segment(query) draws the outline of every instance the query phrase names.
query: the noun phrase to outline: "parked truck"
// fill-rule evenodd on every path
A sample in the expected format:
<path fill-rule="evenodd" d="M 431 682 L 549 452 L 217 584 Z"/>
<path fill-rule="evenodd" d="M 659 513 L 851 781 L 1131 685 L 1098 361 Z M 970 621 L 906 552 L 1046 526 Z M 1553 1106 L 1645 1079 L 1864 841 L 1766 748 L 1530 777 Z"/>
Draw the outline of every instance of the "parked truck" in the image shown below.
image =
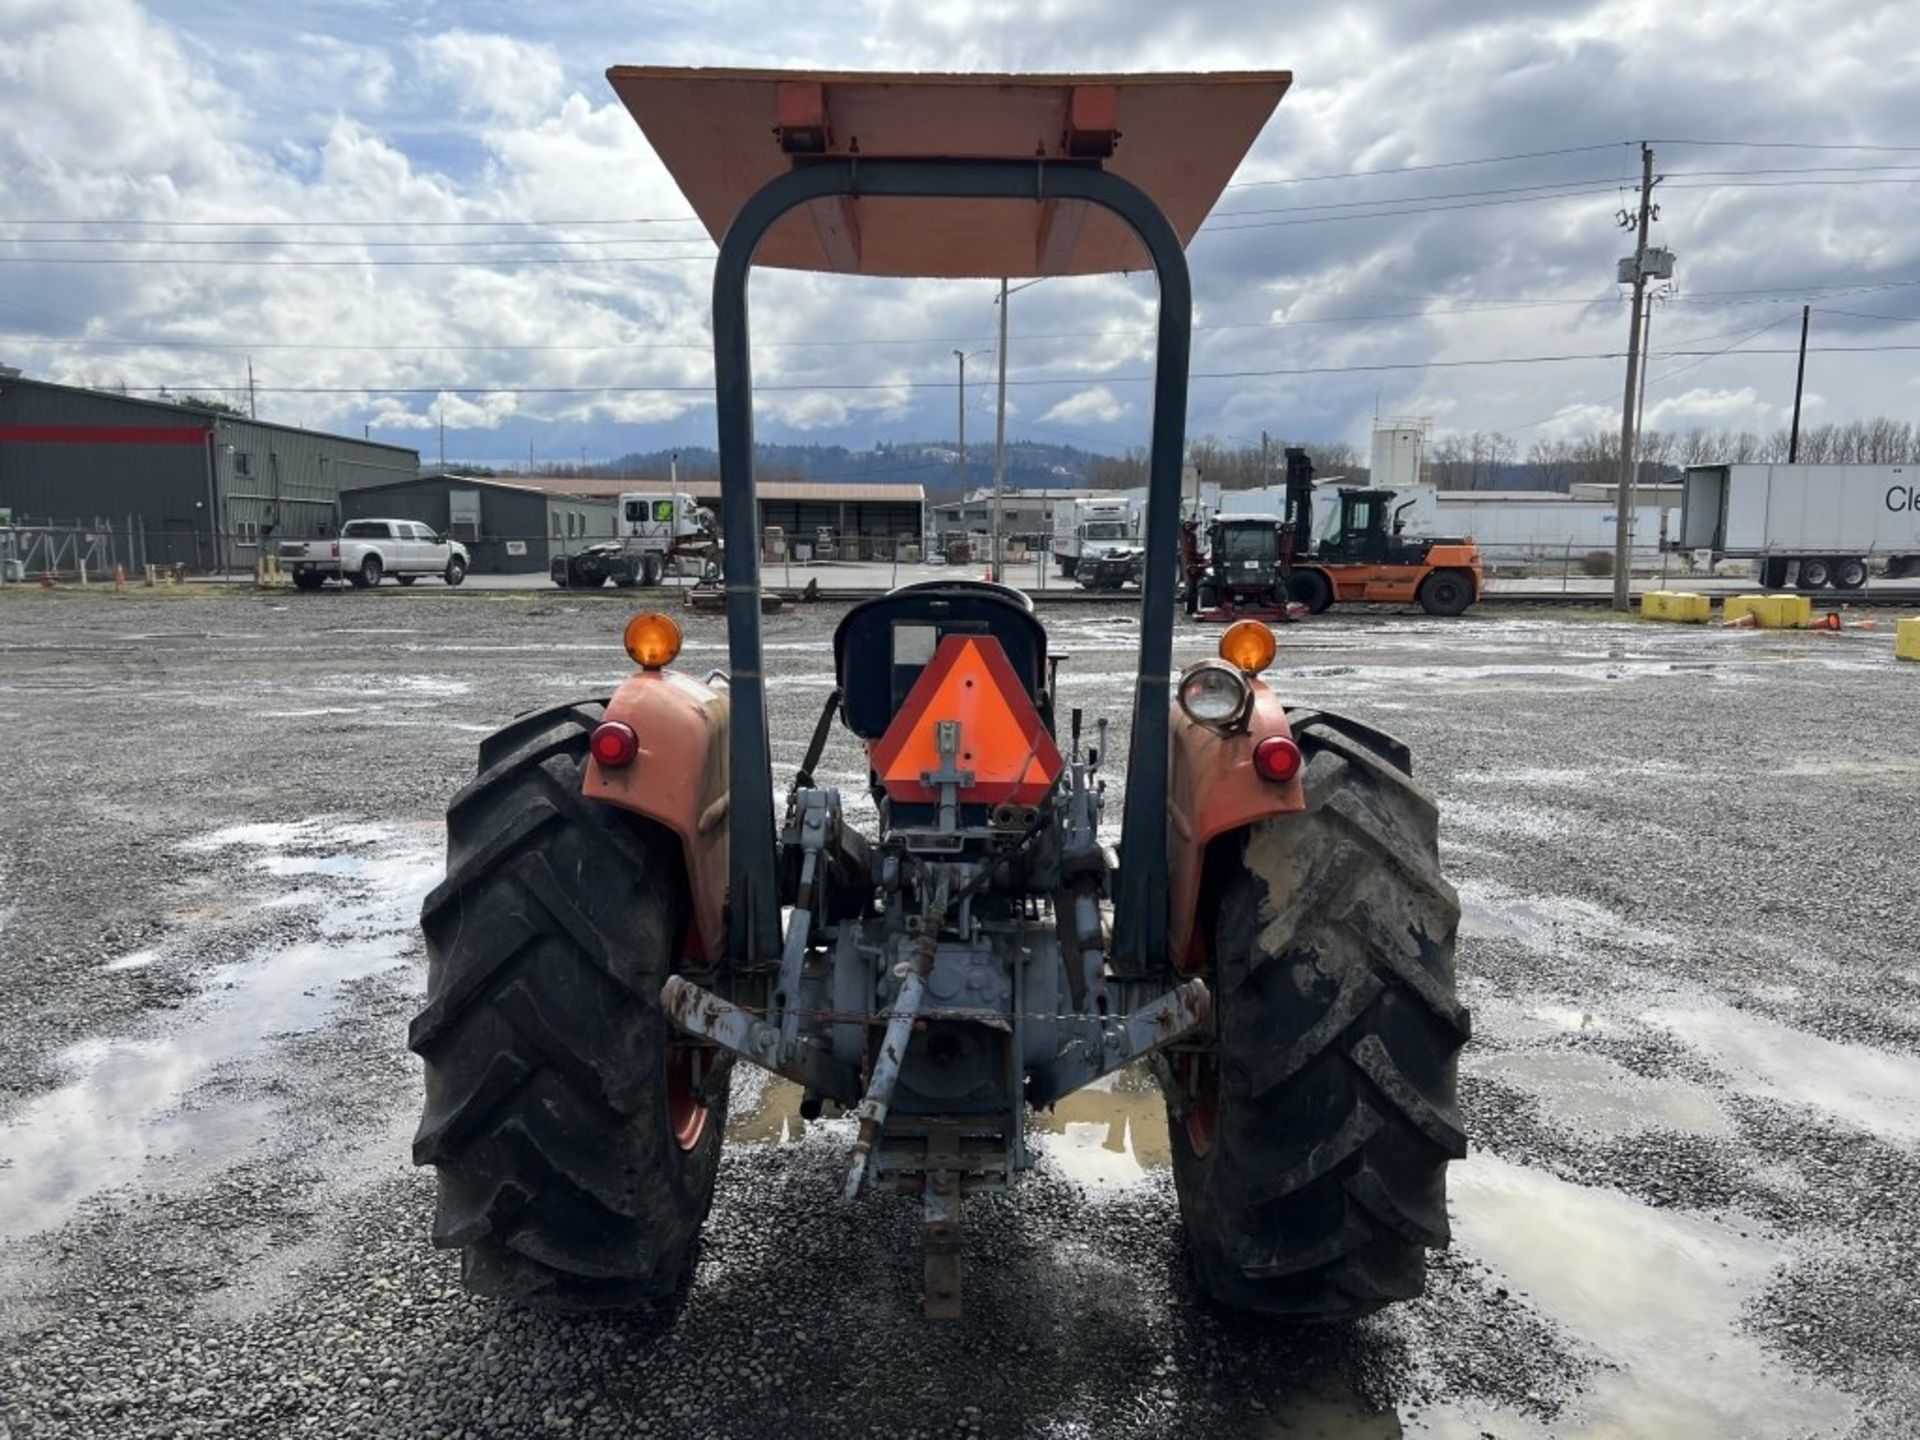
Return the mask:
<path fill-rule="evenodd" d="M 1054 511 L 1053 553 L 1060 572 L 1065 577 L 1074 578 L 1083 560 L 1097 558 L 1116 550 L 1128 551 L 1138 547 L 1138 514 L 1133 501 L 1124 495 L 1090 497 L 1061 503 Z"/>
<path fill-rule="evenodd" d="M 1791 580 L 1801 588 L 1857 590 L 1867 583 L 1870 559 L 1884 557 L 1890 578 L 1920 577 L 1920 466 L 1839 464 L 1726 464 L 1689 467 L 1684 474 L 1678 536 L 1667 539 L 1668 550 L 1707 553 L 1714 559 L 1754 559 L 1762 586 L 1779 589 Z"/>
<path fill-rule="evenodd" d="M 437 576 L 450 586 L 462 584 L 471 559 L 464 545 L 441 536 L 424 523 L 401 519 L 363 518 L 344 521 L 335 537 L 282 541 L 277 550 L 281 567 L 299 590 L 318 590 L 328 579 L 345 581 L 357 588 L 372 588 L 391 575 L 402 587 L 411 585 L 422 576 Z"/>
<path fill-rule="evenodd" d="M 619 496 L 616 538 L 553 557 L 549 571 L 554 583 L 564 588 L 600 588 L 610 580 L 619 587 L 657 586 L 667 574 L 691 562 L 700 574 L 719 553 L 713 513 L 683 492 L 624 492 Z"/>

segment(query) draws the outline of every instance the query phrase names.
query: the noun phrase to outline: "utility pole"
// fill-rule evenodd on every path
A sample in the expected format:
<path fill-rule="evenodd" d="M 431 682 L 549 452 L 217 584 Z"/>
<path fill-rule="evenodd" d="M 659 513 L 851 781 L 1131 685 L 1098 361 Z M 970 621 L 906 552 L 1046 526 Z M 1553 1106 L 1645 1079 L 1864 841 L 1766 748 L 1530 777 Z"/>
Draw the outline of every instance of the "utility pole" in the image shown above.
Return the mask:
<path fill-rule="evenodd" d="M 996 583 L 1002 579 L 1002 516 L 1005 473 L 1005 422 L 1008 334 L 1008 282 L 1004 277 L 1000 283 L 998 341 L 998 388 L 991 532 L 991 577 Z"/>
<path fill-rule="evenodd" d="M 1655 305 L 1650 301 L 1645 307 L 1642 328 L 1642 361 L 1634 413 L 1634 459 L 1629 486 L 1631 503 L 1629 509 L 1630 516 L 1637 505 L 1637 488 L 1642 444 L 1644 432 L 1644 405 L 1651 351 L 1651 325 Z"/>
<path fill-rule="evenodd" d="M 1788 464 L 1797 463 L 1807 349 L 1810 321 L 1810 305 L 1805 305 L 1803 309 L 1795 392 L 1790 436 Z"/>
<path fill-rule="evenodd" d="M 1270 436 L 1263 428 L 1261 432 L 1261 452 L 1259 486 L 1264 489 L 1269 484 L 1270 466 Z"/>
<path fill-rule="evenodd" d="M 1622 279 L 1631 268 L 1632 295 L 1630 335 L 1625 382 L 1617 493 L 1613 609 L 1627 613 L 1631 608 L 1631 577 L 1632 473 L 1634 468 L 1636 406 L 1639 390 L 1642 324 L 1646 295 L 1648 234 L 1652 205 L 1654 151 L 1646 142 L 1641 143 L 1643 172 L 1637 215 L 1635 253 L 1630 261 L 1621 263 Z"/>
<path fill-rule="evenodd" d="M 442 412 L 437 414 L 439 438 L 439 471 L 443 476 L 446 471 L 444 413 Z"/>
<path fill-rule="evenodd" d="M 953 353 L 958 363 L 957 403 L 958 417 L 958 473 L 960 481 L 960 495 L 963 518 L 968 474 L 965 418 L 966 414 L 965 370 L 966 352 L 956 348 Z"/>
<path fill-rule="evenodd" d="M 257 420 L 257 411 L 254 375 L 250 355 L 247 359 L 249 414 L 249 418 Z"/>

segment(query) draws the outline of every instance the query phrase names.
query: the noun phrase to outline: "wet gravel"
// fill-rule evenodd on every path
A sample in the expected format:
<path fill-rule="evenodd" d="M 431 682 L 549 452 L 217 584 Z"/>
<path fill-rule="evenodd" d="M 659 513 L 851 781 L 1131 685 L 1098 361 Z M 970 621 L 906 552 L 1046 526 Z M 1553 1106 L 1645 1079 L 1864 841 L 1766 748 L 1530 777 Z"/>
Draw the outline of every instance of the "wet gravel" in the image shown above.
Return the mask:
<path fill-rule="evenodd" d="M 0 1079 L 0 1435 L 1256 1435 L 1909 1434 L 1920 1349 L 1920 963 L 1910 861 L 1920 666 L 1895 666 L 1886 634 L 1768 636 L 1509 612 L 1456 623 L 1339 615 L 1285 633 L 1276 687 L 1401 733 L 1442 801 L 1447 865 L 1466 902 L 1461 989 L 1477 1015 L 1461 1103 L 1478 1150 L 1453 1187 L 1457 1247 L 1436 1260 L 1427 1297 L 1356 1326 L 1293 1331 L 1215 1312 L 1190 1292 L 1167 1175 L 1083 1187 L 1064 1156 L 966 1216 L 967 1319 L 943 1328 L 919 1318 L 917 1215 L 900 1200 L 831 1203 L 846 1137 L 832 1125 L 729 1149 L 694 1286 L 670 1315 L 558 1321 L 467 1298 L 424 1237 L 432 1183 L 404 1163 L 419 1076 L 401 1041 L 423 977 L 411 916 L 437 865 L 438 817 L 483 731 L 519 710 L 612 688 L 622 600 L 472 595 L 57 595 L 0 593 Z M 792 765 L 829 686 L 830 607 L 767 621 L 777 766 Z M 1050 612 L 1069 705 L 1118 704 L 1133 633 L 1126 615 Z M 722 663 L 718 622 L 689 619 L 688 667 Z M 847 783 L 859 760 L 842 738 L 822 768 Z"/>

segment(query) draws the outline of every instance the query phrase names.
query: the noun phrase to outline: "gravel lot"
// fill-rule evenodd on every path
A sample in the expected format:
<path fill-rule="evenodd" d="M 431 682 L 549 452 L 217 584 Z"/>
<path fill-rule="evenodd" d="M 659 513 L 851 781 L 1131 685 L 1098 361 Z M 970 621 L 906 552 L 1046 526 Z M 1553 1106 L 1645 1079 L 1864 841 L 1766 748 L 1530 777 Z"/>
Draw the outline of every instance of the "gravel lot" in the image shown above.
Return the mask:
<path fill-rule="evenodd" d="M 1446 859 L 1466 905 L 1461 987 L 1477 1022 L 1461 1085 L 1475 1155 L 1453 1171 L 1454 1249 L 1437 1263 L 1427 1299 L 1354 1327 L 1288 1331 L 1207 1310 L 1186 1281 L 1157 1099 L 1129 1080 L 1061 1107 L 1041 1167 L 1018 1192 L 968 1209 L 966 1320 L 931 1326 L 918 1316 L 918 1212 L 905 1200 L 834 1203 L 847 1131 L 800 1121 L 786 1086 L 737 1082 L 735 1131 L 694 1285 L 673 1316 L 558 1321 L 466 1298 L 426 1238 L 431 1181 L 405 1162 L 419 1079 L 402 1037 L 424 981 L 416 906 L 440 871 L 440 808 L 470 771 L 475 738 L 519 709 L 608 690 L 621 674 L 622 599 L 434 592 L 295 596 L 12 592 L 0 601 L 0 1272 L 0 1437 L 193 1435 L 1122 1436 L 1907 1436 L 1920 1409 L 1920 905 L 1912 879 L 1920 667 L 1895 665 L 1888 631 L 1782 635 L 1655 627 L 1545 612 L 1443 621 L 1348 613 L 1286 631 L 1276 687 L 1397 730 L 1442 798 Z M 839 611 L 822 606 L 767 621 L 778 765 L 793 764 L 829 685 L 823 641 Z M 1125 612 L 1051 613 L 1069 704 L 1122 704 L 1134 628 Z M 723 661 L 719 622 L 690 620 L 689 669 Z M 848 785 L 860 763 L 843 735 L 824 770 Z M 1182 626 L 1181 658 L 1204 654 L 1207 634 Z"/>

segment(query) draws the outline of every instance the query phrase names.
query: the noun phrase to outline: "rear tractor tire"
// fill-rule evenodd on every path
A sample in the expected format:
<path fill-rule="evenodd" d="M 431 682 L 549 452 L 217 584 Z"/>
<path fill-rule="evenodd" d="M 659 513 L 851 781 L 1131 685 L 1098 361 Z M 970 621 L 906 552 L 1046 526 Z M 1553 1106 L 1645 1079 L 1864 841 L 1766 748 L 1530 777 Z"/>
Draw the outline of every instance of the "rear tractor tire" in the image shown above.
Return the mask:
<path fill-rule="evenodd" d="M 689 907 L 678 844 L 666 831 L 580 795 L 589 735 L 604 713 L 599 701 L 524 716 L 481 743 L 480 773 L 448 807 L 448 875 L 422 906 L 429 959 L 428 1004 L 412 1024 L 408 1043 L 425 1061 L 426 1105 L 414 1143 L 414 1161 L 439 1169 L 433 1243 L 462 1251 L 462 1282 L 475 1293 L 566 1310 L 625 1308 L 671 1298 L 690 1275 L 698 1234 L 711 1205 L 725 1119 L 725 1075 L 704 1064 L 714 1053 L 677 1043 L 659 1004 L 660 989 L 683 953 Z"/>
<path fill-rule="evenodd" d="M 1175 1177 L 1190 1256 L 1201 1290 L 1224 1306 L 1309 1322 L 1351 1319 L 1422 1292 L 1426 1249 L 1448 1244 L 1445 1165 L 1467 1153 L 1455 1106 L 1457 1054 L 1469 1034 L 1469 1015 L 1454 997 L 1454 946 L 1459 902 L 1437 866 L 1437 812 L 1432 797 L 1397 766 L 1391 743 L 1370 746 L 1324 718 L 1302 716 L 1294 735 L 1305 755 L 1306 811 L 1257 823 L 1213 856 L 1215 1041 L 1212 1050 L 1180 1056 L 1178 1097 L 1169 1103 Z"/>

